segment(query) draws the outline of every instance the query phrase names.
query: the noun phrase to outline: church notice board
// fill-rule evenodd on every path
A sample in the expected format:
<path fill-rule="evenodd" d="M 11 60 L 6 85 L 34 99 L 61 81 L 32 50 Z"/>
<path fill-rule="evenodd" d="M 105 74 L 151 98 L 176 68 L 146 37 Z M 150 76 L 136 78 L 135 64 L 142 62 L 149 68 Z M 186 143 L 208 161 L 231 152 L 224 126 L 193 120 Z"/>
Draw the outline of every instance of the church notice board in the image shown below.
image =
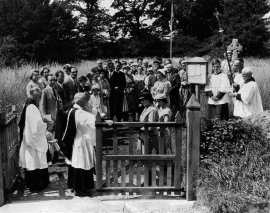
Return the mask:
<path fill-rule="evenodd" d="M 186 63 L 187 75 L 187 79 L 188 83 L 193 84 L 199 84 L 204 85 L 207 83 L 208 69 L 208 62 L 204 60 L 205 59 L 198 57 L 197 57 L 189 59 Z"/>

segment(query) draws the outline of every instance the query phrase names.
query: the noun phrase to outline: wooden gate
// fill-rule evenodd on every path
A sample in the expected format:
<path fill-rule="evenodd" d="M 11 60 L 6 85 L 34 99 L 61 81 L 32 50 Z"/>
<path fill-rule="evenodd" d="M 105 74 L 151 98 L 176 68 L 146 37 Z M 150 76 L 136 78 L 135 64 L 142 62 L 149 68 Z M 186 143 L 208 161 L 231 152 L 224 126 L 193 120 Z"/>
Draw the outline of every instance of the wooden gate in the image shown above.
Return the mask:
<path fill-rule="evenodd" d="M 11 111 L 11 105 L 10 107 L 6 107 L 7 111 L 0 113 L 0 155 L 1 153 L 0 160 L 0 205 L 4 205 L 5 198 L 8 192 L 10 192 L 12 188 L 15 181 L 19 174 L 19 164 L 18 166 L 19 158 L 19 142 L 18 137 L 17 116 L 13 113 L 14 107 Z"/>
<path fill-rule="evenodd" d="M 162 195 L 164 193 L 168 195 L 172 193 L 175 195 L 180 194 L 184 187 L 187 200 L 194 200 L 194 177 L 198 168 L 199 160 L 200 130 L 200 105 L 194 96 L 192 96 L 187 106 L 187 119 L 184 123 L 178 112 L 175 122 L 154 122 L 150 123 L 142 122 L 114 122 L 112 126 L 108 127 L 107 123 L 101 121 L 99 113 L 96 119 L 96 132 L 97 136 L 96 153 L 96 170 L 97 184 L 95 192 L 106 193 L 126 193 L 149 194 L 154 195 L 158 194 Z M 104 128 L 112 128 L 112 150 L 108 151 L 104 153 L 104 140 L 103 135 Z M 152 127 L 159 129 L 158 136 L 159 154 L 156 149 L 149 150 L 149 143 L 151 143 L 151 137 L 149 132 Z M 122 128 L 127 130 L 128 135 L 126 147 L 128 147 L 127 150 L 119 150 L 119 143 L 121 140 L 119 133 Z M 144 145 L 143 152 L 136 150 L 139 136 L 138 130 L 143 131 L 144 139 Z M 165 144 L 168 144 L 168 139 L 174 141 L 175 147 L 172 149 L 165 149 Z M 183 143 L 182 138 L 187 140 Z"/>
<path fill-rule="evenodd" d="M 155 194 L 164 192 L 171 193 L 172 191 L 176 194 L 181 192 L 182 168 L 182 131 L 184 124 L 178 115 L 175 122 L 164 123 L 158 122 L 149 123 L 143 122 L 114 122 L 111 127 L 113 132 L 112 141 L 112 152 L 107 154 L 102 154 L 102 128 L 108 128 L 107 123 L 102 123 L 99 115 L 98 114 L 96 123 L 97 133 L 97 148 L 96 152 L 97 158 L 97 165 L 96 169 L 97 177 L 97 191 L 102 192 L 127 192 L 143 194 L 148 193 Z M 120 128 L 126 128 L 128 131 L 128 143 L 126 153 L 121 153 L 118 149 L 119 139 L 118 134 Z M 152 128 L 159 128 L 158 140 L 159 146 L 159 153 L 157 154 L 155 149 L 149 150 L 149 143 L 151 143 L 151 136 L 149 136 L 149 129 Z M 143 129 L 144 141 L 144 145 L 142 150 L 137 150 L 139 137 L 138 130 Z M 169 140 L 175 140 L 175 150 L 173 154 L 169 147 L 166 151 L 165 147 Z"/>

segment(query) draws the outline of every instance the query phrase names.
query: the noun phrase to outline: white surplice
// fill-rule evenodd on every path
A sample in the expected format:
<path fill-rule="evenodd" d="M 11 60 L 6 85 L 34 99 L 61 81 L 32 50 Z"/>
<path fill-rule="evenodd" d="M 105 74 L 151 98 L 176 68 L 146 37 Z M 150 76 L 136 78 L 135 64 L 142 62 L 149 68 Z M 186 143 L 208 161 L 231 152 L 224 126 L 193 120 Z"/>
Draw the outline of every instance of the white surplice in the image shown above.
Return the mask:
<path fill-rule="evenodd" d="M 238 110 L 236 111 L 234 111 L 234 116 L 238 116 L 243 118 L 251 115 L 263 112 L 263 108 L 260 94 L 259 89 L 256 82 L 255 81 L 251 81 L 247 83 L 245 83 L 243 84 L 240 89 L 238 93 L 239 95 L 240 93 L 242 101 L 236 100 L 238 105 Z"/>
<path fill-rule="evenodd" d="M 209 96 L 208 103 L 209 104 L 214 105 L 218 105 L 228 103 L 230 102 L 228 94 L 231 90 L 230 83 L 227 74 L 221 73 L 217 74 L 212 74 L 210 78 L 209 84 L 205 86 L 205 91 L 212 91 L 212 92 L 214 96 L 218 95 L 219 92 L 226 93 L 220 100 L 216 101 L 212 100 Z"/>
<path fill-rule="evenodd" d="M 83 110 L 79 105 L 75 104 L 74 107 L 78 109 L 75 113 L 76 131 L 76 135 L 74 141 L 71 161 L 70 162 L 72 167 L 87 170 L 89 170 L 95 166 L 95 152 L 94 148 L 96 145 L 96 138 L 95 119 L 95 115 L 86 111 Z"/>
<path fill-rule="evenodd" d="M 46 153 L 48 149 L 47 139 L 45 133 L 47 127 L 47 123 L 44 123 L 39 110 L 34 104 L 30 104 L 26 109 L 25 124 L 22 143 L 21 143 L 19 159 L 19 164 L 22 168 L 26 168 L 29 171 L 37 169 L 43 169 L 48 167 Z"/>
<path fill-rule="evenodd" d="M 241 101 L 235 99 L 237 98 L 233 97 L 232 100 L 234 107 L 233 111 L 233 115 L 235 116 L 240 113 L 242 112 L 242 106 L 243 108 Z M 241 87 L 244 83 L 244 80 L 241 73 L 237 73 L 235 77 L 234 78 L 234 83 L 236 83 L 241 89 Z"/>

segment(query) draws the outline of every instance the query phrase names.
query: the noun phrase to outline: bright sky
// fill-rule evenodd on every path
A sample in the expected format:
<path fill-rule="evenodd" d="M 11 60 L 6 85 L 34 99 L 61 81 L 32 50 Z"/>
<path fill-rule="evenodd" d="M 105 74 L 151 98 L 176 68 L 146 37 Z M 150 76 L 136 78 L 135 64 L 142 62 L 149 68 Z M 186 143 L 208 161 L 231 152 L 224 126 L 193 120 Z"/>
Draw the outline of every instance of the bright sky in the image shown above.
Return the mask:
<path fill-rule="evenodd" d="M 109 9 L 109 13 L 113 15 L 114 14 L 116 10 L 115 11 L 112 7 L 111 9 L 111 5 L 113 2 L 113 0 L 100 0 L 100 6 L 105 8 L 108 9 Z"/>

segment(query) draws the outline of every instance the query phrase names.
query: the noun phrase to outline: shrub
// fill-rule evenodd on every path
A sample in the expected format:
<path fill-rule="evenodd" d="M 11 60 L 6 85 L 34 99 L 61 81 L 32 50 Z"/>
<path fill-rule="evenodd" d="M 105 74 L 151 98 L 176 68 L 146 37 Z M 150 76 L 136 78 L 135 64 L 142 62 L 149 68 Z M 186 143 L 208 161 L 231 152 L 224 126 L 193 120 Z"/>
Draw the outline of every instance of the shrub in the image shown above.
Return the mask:
<path fill-rule="evenodd" d="M 270 186 L 270 146 L 265 134 L 257 128 L 240 120 L 219 121 L 215 120 L 204 125 L 201 137 L 201 158 L 200 167 L 197 178 L 197 196 L 199 201 L 210 207 L 213 212 L 245 212 L 249 206 L 264 207 L 269 203 L 270 194 L 268 193 Z"/>

